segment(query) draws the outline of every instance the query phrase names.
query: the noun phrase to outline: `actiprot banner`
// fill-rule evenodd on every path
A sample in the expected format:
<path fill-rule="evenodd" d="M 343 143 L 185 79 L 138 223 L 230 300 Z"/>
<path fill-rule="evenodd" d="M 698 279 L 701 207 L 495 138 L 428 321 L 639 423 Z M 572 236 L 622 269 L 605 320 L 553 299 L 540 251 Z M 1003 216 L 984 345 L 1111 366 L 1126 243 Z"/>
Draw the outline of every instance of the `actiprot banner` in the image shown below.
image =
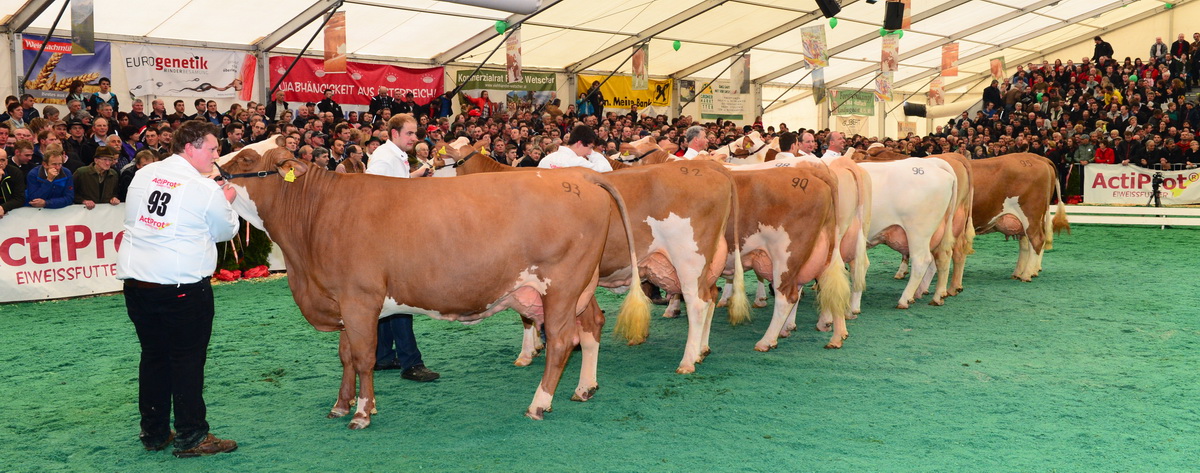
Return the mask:
<path fill-rule="evenodd" d="M 484 91 L 488 92 L 488 100 L 497 103 L 499 113 L 535 111 L 557 97 L 556 77 L 554 73 L 538 73 L 521 71 L 519 82 L 509 82 L 510 72 L 501 70 L 481 69 L 473 77 L 470 70 L 457 71 L 455 79 L 460 86 L 460 104 L 466 104 L 464 96 L 474 99 L 479 99 Z M 566 104 L 561 108 L 566 109 Z"/>
<path fill-rule="evenodd" d="M 92 211 L 81 205 L 74 205 L 59 209 L 20 208 L 7 213 L 0 223 L 0 302 L 8 302 L 50 299 L 120 291 L 121 283 L 116 277 L 117 251 L 123 239 L 124 204 L 118 205 L 97 205 Z"/>
<path fill-rule="evenodd" d="M 1159 171 L 1133 166 L 1098 164 L 1087 164 L 1084 168 L 1084 202 L 1102 204 L 1124 204 L 1145 205 L 1149 202 L 1153 192 L 1154 173 L 1161 172 L 1162 180 L 1159 187 L 1159 193 L 1162 205 L 1200 204 L 1200 169 L 1173 171 Z"/>
<path fill-rule="evenodd" d="M 135 96 L 158 95 L 187 97 L 230 98 L 245 101 L 251 100 L 257 59 L 254 55 L 243 52 L 133 44 L 122 44 L 119 48 L 123 60 L 131 94 Z"/>
<path fill-rule="evenodd" d="M 85 55 L 72 55 L 72 40 L 52 37 L 28 77 L 24 82 L 25 91 L 42 103 L 65 104 L 69 86 L 73 81 L 78 80 L 85 84 L 84 93 L 88 94 L 99 91 L 98 78 L 111 76 L 111 43 L 99 41 L 94 42 L 95 54 Z M 46 37 L 26 34 L 21 36 L 22 61 L 25 70 L 33 62 Z"/>
<path fill-rule="evenodd" d="M 323 58 L 301 58 L 279 87 L 285 94 L 285 100 L 289 102 L 319 102 L 324 98 L 323 90 L 328 88 L 334 91 L 334 100 L 343 105 L 368 105 L 380 86 L 386 87 L 399 97 L 411 92 L 416 103 L 420 105 L 426 104 L 444 92 L 443 67 L 420 69 L 381 64 L 347 62 L 346 74 L 325 74 Z M 294 57 L 272 56 L 269 60 L 271 86 L 278 82 L 293 61 Z"/>
<path fill-rule="evenodd" d="M 649 79 L 649 88 L 645 90 L 633 90 L 632 77 L 623 75 L 613 75 L 608 81 L 603 83 L 600 89 L 603 95 L 605 111 L 622 109 L 627 111 L 635 104 L 642 113 L 652 106 L 656 110 L 666 110 L 670 104 L 670 94 L 671 80 L 663 80 Z M 605 80 L 605 75 L 577 75 L 578 91 L 586 91 L 590 89 L 592 83 Z"/>

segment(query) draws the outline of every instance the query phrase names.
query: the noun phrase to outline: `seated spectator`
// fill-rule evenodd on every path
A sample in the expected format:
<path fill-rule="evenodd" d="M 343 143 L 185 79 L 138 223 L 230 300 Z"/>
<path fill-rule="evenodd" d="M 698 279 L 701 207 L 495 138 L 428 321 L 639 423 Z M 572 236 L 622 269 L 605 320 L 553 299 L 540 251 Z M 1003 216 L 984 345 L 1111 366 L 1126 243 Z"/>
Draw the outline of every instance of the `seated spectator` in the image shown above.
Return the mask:
<path fill-rule="evenodd" d="M 362 148 L 357 145 L 350 145 L 346 147 L 346 158 L 337 165 L 335 171 L 341 173 L 365 173 L 366 167 L 362 159 L 364 155 Z M 426 155 L 429 153 L 426 148 Z M 340 142 L 335 140 L 335 143 Z"/>
<path fill-rule="evenodd" d="M 152 150 L 144 150 L 139 152 L 135 157 L 135 161 L 120 170 L 119 178 L 116 193 L 116 197 L 123 202 L 126 198 L 129 186 L 136 173 L 148 164 L 155 162 L 161 159 L 161 155 Z"/>
<path fill-rule="evenodd" d="M 116 193 L 120 177 L 113 167 L 118 161 L 118 151 L 106 145 L 97 149 L 93 164 L 80 168 L 74 175 L 74 204 L 82 204 L 90 210 L 95 208 L 97 202 L 116 205 L 121 202 Z"/>
<path fill-rule="evenodd" d="M 74 181 L 70 171 L 63 168 L 66 157 L 60 150 L 48 150 L 45 156 L 43 164 L 33 168 L 26 178 L 26 202 L 30 207 L 55 209 L 65 207 L 74 203 Z"/>
<path fill-rule="evenodd" d="M 25 206 L 25 189 L 26 185 L 24 173 L 17 166 L 10 163 L 7 154 L 0 148 L 0 219 L 9 212 L 17 208 Z"/>
<path fill-rule="evenodd" d="M 133 162 L 134 156 L 145 147 L 141 142 L 142 134 L 139 128 L 135 128 L 131 124 L 121 128 L 119 137 L 120 143 L 118 148 L 119 152 L 119 157 L 116 165 L 116 169 L 121 169 L 126 165 Z"/>
<path fill-rule="evenodd" d="M 17 166 L 26 174 L 32 171 L 41 162 L 34 162 L 33 155 L 33 143 L 27 140 L 16 140 L 11 148 L 11 154 L 9 154 L 11 163 Z"/>

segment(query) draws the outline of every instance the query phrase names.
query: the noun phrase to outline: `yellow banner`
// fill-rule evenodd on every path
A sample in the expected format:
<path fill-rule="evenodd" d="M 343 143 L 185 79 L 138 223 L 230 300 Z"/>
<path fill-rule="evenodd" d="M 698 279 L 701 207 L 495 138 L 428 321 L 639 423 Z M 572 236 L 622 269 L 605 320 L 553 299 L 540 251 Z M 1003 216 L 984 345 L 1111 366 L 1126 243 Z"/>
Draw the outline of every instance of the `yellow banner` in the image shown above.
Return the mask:
<path fill-rule="evenodd" d="M 648 90 L 633 90 L 632 77 L 624 75 L 615 75 L 601 86 L 600 90 L 603 96 L 605 109 L 629 109 L 635 104 L 640 110 L 650 107 L 660 107 L 665 108 L 670 105 L 671 88 L 673 84 L 671 80 L 664 80 L 648 79 Z M 577 89 L 582 92 L 588 91 L 594 82 L 603 81 L 606 76 L 600 75 L 577 75 Z"/>

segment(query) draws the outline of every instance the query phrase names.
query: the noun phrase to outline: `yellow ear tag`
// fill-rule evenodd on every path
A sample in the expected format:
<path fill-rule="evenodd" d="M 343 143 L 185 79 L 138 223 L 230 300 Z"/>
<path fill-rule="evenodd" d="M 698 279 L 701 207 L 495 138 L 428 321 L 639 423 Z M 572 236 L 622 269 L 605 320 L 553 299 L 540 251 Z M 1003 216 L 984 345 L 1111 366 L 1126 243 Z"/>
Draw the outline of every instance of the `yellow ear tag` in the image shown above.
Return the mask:
<path fill-rule="evenodd" d="M 487 156 L 489 155 L 487 148 L 482 148 L 480 152 L 482 155 Z"/>
<path fill-rule="evenodd" d="M 447 148 L 443 147 L 438 150 L 438 154 L 441 155 L 446 155 L 447 153 L 446 149 Z"/>
<path fill-rule="evenodd" d="M 747 149 L 751 149 L 753 146 L 753 144 L 746 144 L 745 147 Z"/>
<path fill-rule="evenodd" d="M 294 167 L 288 171 L 284 177 L 285 182 L 294 182 L 296 179 Z"/>

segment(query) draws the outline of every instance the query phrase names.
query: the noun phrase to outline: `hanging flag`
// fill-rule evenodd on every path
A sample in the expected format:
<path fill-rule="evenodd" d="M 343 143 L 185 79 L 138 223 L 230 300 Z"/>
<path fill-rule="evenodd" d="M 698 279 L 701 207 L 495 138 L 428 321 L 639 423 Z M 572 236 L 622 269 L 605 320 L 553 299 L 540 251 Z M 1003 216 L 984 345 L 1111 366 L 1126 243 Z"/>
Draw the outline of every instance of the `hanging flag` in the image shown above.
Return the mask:
<path fill-rule="evenodd" d="M 71 0 L 72 45 L 71 54 L 78 56 L 90 55 L 95 54 L 94 25 L 94 17 L 93 0 Z"/>
<path fill-rule="evenodd" d="M 902 0 L 904 5 L 902 25 L 901 29 L 906 30 L 911 30 L 911 6 L 912 0 Z"/>
<path fill-rule="evenodd" d="M 731 86 L 735 94 L 750 94 L 750 55 L 747 54 L 733 59 L 734 63 L 731 69 Z"/>
<path fill-rule="evenodd" d="M 648 67 L 648 49 L 649 43 L 644 43 L 634 47 L 632 55 L 632 90 L 647 90 L 649 86 Z"/>
<path fill-rule="evenodd" d="M 813 80 L 813 95 L 815 104 L 820 104 L 825 101 L 827 94 L 824 77 L 824 68 L 817 68 L 812 72 Z"/>
<path fill-rule="evenodd" d="M 890 34 L 883 37 L 882 45 L 881 66 L 882 71 L 898 71 L 899 40 L 899 36 Z"/>
<path fill-rule="evenodd" d="M 992 77 L 996 80 L 1004 80 L 1006 66 L 1004 57 L 990 58 L 990 69 Z"/>
<path fill-rule="evenodd" d="M 942 67 L 941 76 L 946 77 L 958 76 L 959 43 L 955 42 L 942 45 Z"/>
<path fill-rule="evenodd" d="M 879 74 L 875 81 L 876 86 L 875 93 L 875 101 L 878 102 L 892 101 L 892 87 L 894 72 L 887 71 Z"/>
<path fill-rule="evenodd" d="M 937 77 L 930 83 L 929 100 L 929 105 L 944 105 L 944 85 L 942 77 Z"/>
<path fill-rule="evenodd" d="M 803 49 L 803 55 L 809 67 L 824 67 L 828 66 L 828 55 L 825 36 L 824 25 L 817 25 L 813 26 L 801 28 Z"/>
<path fill-rule="evenodd" d="M 324 74 L 330 74 L 345 73 L 347 61 L 346 52 L 346 25 L 345 12 L 334 12 L 325 26 L 324 35 Z"/>
<path fill-rule="evenodd" d="M 517 29 L 510 34 L 506 41 L 506 63 L 507 79 L 508 83 L 519 83 L 523 82 L 522 66 L 521 37 L 521 29 Z"/>

